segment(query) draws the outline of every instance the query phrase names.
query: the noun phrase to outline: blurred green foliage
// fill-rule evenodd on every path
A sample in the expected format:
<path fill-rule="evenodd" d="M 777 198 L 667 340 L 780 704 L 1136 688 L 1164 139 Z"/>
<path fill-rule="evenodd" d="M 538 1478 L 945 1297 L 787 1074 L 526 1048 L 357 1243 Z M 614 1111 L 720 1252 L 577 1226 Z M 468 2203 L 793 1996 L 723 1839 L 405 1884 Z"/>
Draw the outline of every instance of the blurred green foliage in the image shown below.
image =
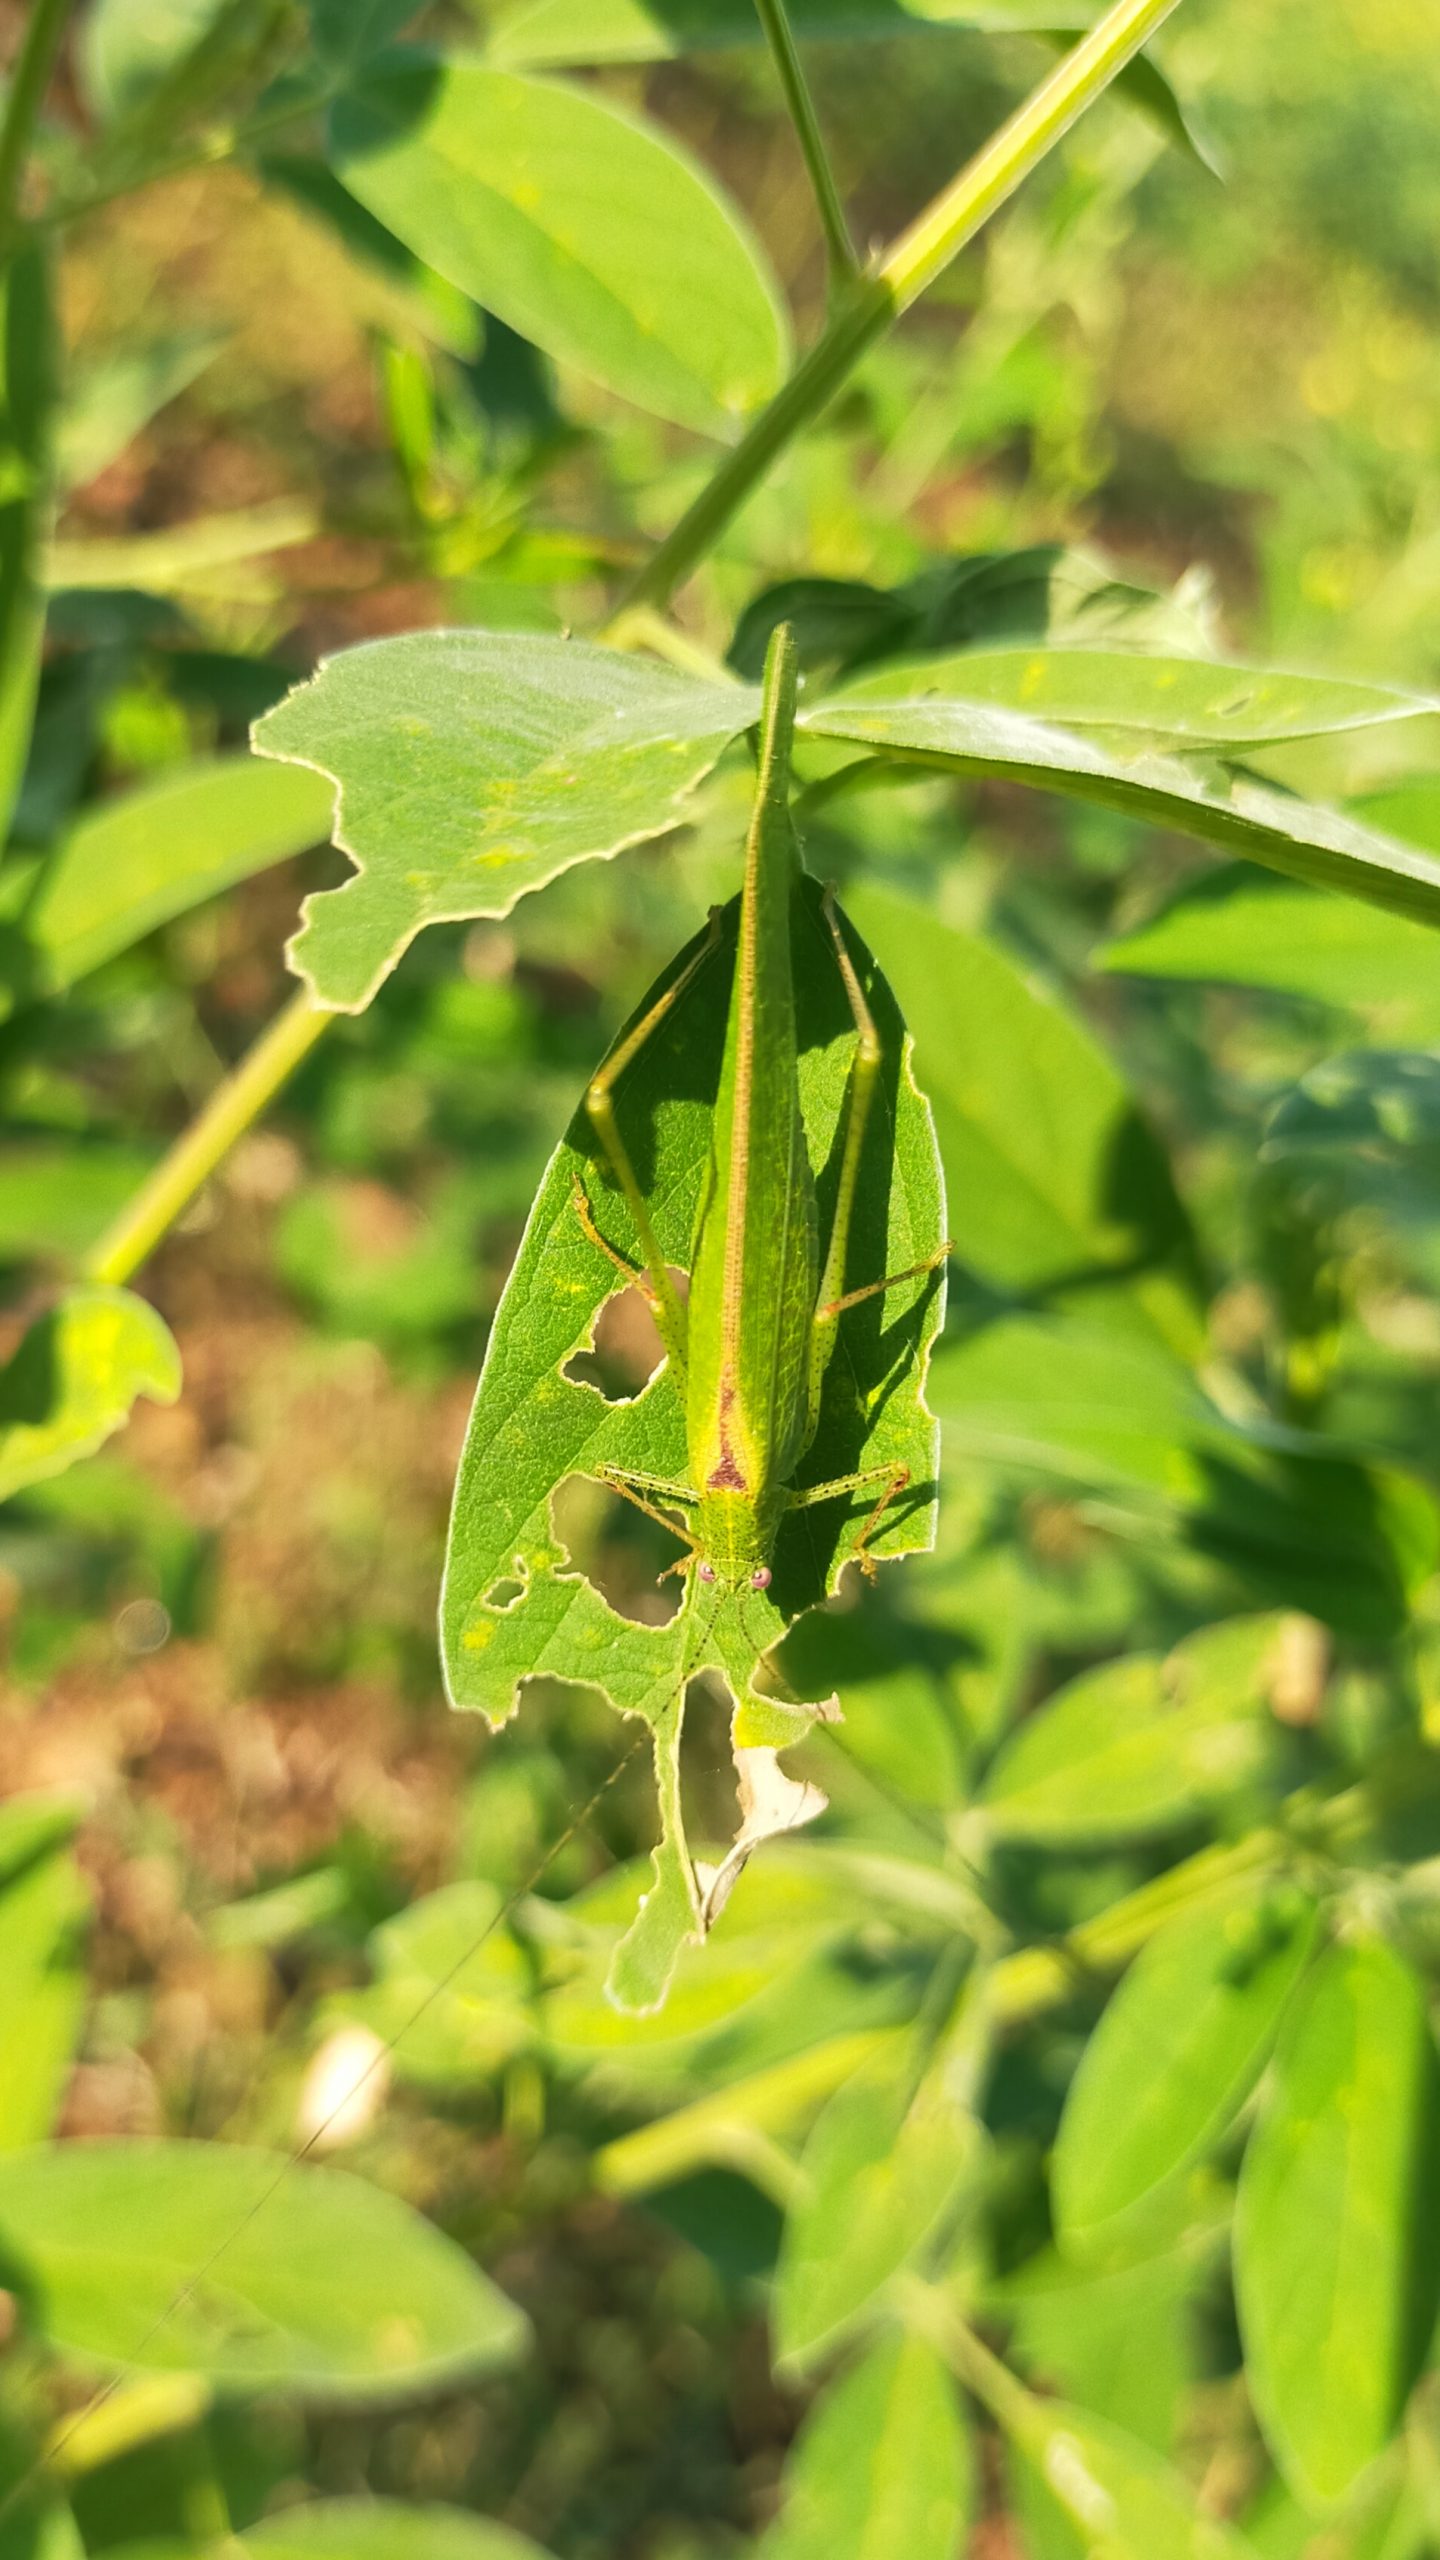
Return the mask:
<path fill-rule="evenodd" d="M 372 39 L 534 46 L 544 11 L 91 0 L 67 32 L 21 210 L 58 218 L 7 266 L 0 346 L 0 800 L 14 809 L 0 894 L 0 1246 L 7 1324 L 0 1458 L 28 1476 L 0 1519 L 0 2255 L 0 2560 L 195 2560 L 224 2552 L 427 2560 L 819 2558 L 1415 2560 L 1438 2546 L 1434 1997 L 1440 1845 L 1440 1258 L 1433 949 L 1422 925 L 1212 854 L 1142 815 L 940 768 L 861 787 L 833 736 L 805 749 L 801 829 L 892 977 L 937 1114 L 958 1254 L 933 1395 L 947 1443 L 938 1550 L 792 1629 L 779 1668 L 798 1696 L 839 1690 L 845 1718 L 794 1758 L 831 1802 L 819 1829 L 762 1853 L 657 2017 L 621 2019 L 601 1986 L 649 1868 L 650 1784 L 597 1694 L 542 1679 L 494 1740 L 443 1707 L 433 1625 L 450 1490 L 487 1330 L 545 1164 L 593 1064 L 639 994 L 734 882 L 750 773 L 729 747 L 668 834 L 567 872 L 504 918 L 431 925 L 370 1007 L 332 1028 L 128 1291 L 81 1282 L 124 1202 L 278 1010 L 301 900 L 343 883 L 323 778 L 245 755 L 249 728 L 324 656 L 411 629 L 588 630 L 713 467 L 698 439 L 737 355 L 704 295 L 649 409 L 600 385 L 584 334 L 555 338 L 553 270 L 508 301 L 481 223 L 465 271 L 406 215 L 408 127 L 352 194 L 327 158 L 322 93 Z M 692 656 L 749 678 L 779 610 L 796 618 L 816 686 L 1038 639 L 1306 670 L 1338 684 L 1440 690 L 1440 297 L 1433 254 L 1440 49 L 1427 0 L 1184 0 L 1159 57 L 1221 180 L 1142 97 L 1106 101 L 773 471 L 684 594 L 675 625 Z M 994 5 L 858 43 L 795 13 L 857 240 L 905 221 L 1052 58 L 1035 34 L 1085 13 Z M 824 265 L 801 164 L 759 47 L 685 52 L 682 8 L 632 0 L 585 114 L 642 116 L 745 211 L 808 339 L 820 324 Z M 1423 856 L 1440 849 L 1440 714 L 1195 744 L 1194 775 L 1340 808 Z M 606 1595 L 643 1614 L 664 1556 L 643 1523 L 581 1500 L 572 1544 Z M 696 1701 L 683 1773 L 693 1838 L 735 1827 L 723 1716 Z M 779 340 L 753 292 L 729 318 L 761 389 Z M 599 1354 L 633 1388 L 650 1356 L 622 1315 Z M 109 1396 L 73 1345 L 100 1326 Z M 283 2164 L 312 2135 L 345 2165 Z"/>

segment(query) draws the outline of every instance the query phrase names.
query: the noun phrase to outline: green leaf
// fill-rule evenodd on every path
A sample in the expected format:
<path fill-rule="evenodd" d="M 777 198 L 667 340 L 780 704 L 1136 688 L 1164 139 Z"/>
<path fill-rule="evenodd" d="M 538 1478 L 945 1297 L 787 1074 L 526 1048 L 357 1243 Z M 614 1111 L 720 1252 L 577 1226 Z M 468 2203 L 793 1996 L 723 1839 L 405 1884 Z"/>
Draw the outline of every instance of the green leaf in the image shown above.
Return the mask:
<path fill-rule="evenodd" d="M 335 838 L 360 866 L 357 880 L 311 900 L 289 956 L 325 1006 L 361 1010 L 423 924 L 440 919 L 507 915 L 518 899 L 578 861 L 612 854 L 677 824 L 687 799 L 733 736 L 756 719 L 760 700 L 753 688 L 708 685 L 613 651 L 546 637 L 475 631 L 422 633 L 363 646 L 331 660 L 256 726 L 259 753 L 310 765 L 333 781 L 340 796 Z"/>
<path fill-rule="evenodd" d="M 79 50 L 79 66 L 87 105 L 101 122 L 111 122 L 141 106 L 150 93 L 196 48 L 219 16 L 226 0 L 93 0 L 84 20 Z"/>
<path fill-rule="evenodd" d="M 1266 1124 L 1262 1162 L 1341 1156 L 1349 1170 L 1363 1164 L 1404 1164 L 1414 1179 L 1432 1181 L 1440 1166 L 1440 1058 L 1421 1052 L 1362 1049 L 1321 1062 L 1282 1098 Z"/>
<path fill-rule="evenodd" d="M 1440 923 L 1440 860 L 1352 818 L 1238 777 L 1225 789 L 1172 759 L 1144 751 L 1128 758 L 1109 753 L 1092 736 L 1036 722 L 1020 714 L 933 690 L 936 669 L 924 662 L 910 672 L 925 691 L 903 698 L 895 671 L 866 680 L 802 713 L 800 727 L 810 734 L 848 740 L 904 760 L 974 774 L 993 774 L 1100 805 L 1153 826 L 1178 831 L 1312 885 L 1341 890 L 1395 913 Z"/>
<path fill-rule="evenodd" d="M 123 1425 L 139 1395 L 169 1404 L 177 1399 L 181 1384 L 179 1353 L 163 1320 L 145 1301 L 119 1288 L 77 1286 L 31 1325 L 0 1376 L 0 1501 L 28 1485 L 60 1473 L 78 1459 L 94 1452 Z"/>
<path fill-rule="evenodd" d="M 332 68 L 346 68 L 391 42 L 417 14 L 421 0 L 305 0 L 313 43 L 322 60 Z"/>
<path fill-rule="evenodd" d="M 871 2065 L 839 2089 L 817 2117 L 801 2157 L 799 2192 L 787 2216 L 776 2278 L 772 2312 L 778 2361 L 802 2369 L 862 2319 L 894 2275 L 911 2262 L 945 2215 L 979 2160 L 981 2134 L 973 2116 L 950 2094 L 943 2068 L 929 2073 L 912 2097 L 905 2056 Z"/>
<path fill-rule="evenodd" d="M 758 41 L 758 28 L 748 0 L 523 0 L 507 12 L 490 43 L 493 58 L 517 65 L 555 65 L 654 60 L 711 48 L 750 46 Z M 912 0 L 788 0 L 788 13 L 797 37 L 814 40 L 873 39 L 963 26 L 991 33 L 1040 33 L 1087 28 L 1101 12 L 1097 0 Z"/>
<path fill-rule="evenodd" d="M 65 1837 L 6 1875 L 0 1895 L 0 2056 L 0 2152 L 9 2152 L 45 2139 L 52 2131 L 80 2033 L 88 1992 L 79 1943 L 90 1900 Z M 23 1798 L 3 1809 L 31 1828 L 38 1813 L 42 1824 L 55 1821 L 56 1807 L 41 1800 L 32 1808 Z M 0 1859 L 13 1824 L 0 1825 Z"/>
<path fill-rule="evenodd" d="M 1266 1715 L 1262 1673 L 1276 1633 L 1273 1620 L 1256 1620 L 1247 1662 L 1236 1663 L 1234 1677 L 1222 1683 L 1188 1682 L 1185 1647 L 1168 1659 L 1139 1655 L 1101 1665 L 1071 1681 L 1020 1724 L 993 1764 L 981 1794 L 992 1836 L 1005 1840 L 1098 1842 L 1162 1834 L 1254 1781 L 1273 1753 L 1273 1730 Z"/>
<path fill-rule="evenodd" d="M 1440 1523 L 1428 1492 L 1398 1471 L 1366 1466 L 1319 1438 L 1264 1426 L 1247 1429 L 1217 1410 L 1191 1371 L 1147 1346 L 1074 1323 L 1000 1318 L 963 1340 L 947 1343 L 933 1365 L 931 1400 L 944 1425 L 948 1467 L 973 1458 L 1050 1477 L 1078 1490 L 1092 1514 L 1115 1534 L 1170 1546 L 1191 1576 L 1202 1559 L 1220 1576 L 1230 1603 L 1298 1608 L 1345 1632 L 1393 1635 L 1409 1616 L 1409 1596 L 1431 1570 Z"/>
<path fill-rule="evenodd" d="M 527 2328 L 521 2314 L 447 2238 L 394 2198 L 338 2170 L 296 2165 L 281 2154 L 197 2142 L 97 2140 L 42 2148 L 0 2159 L 0 2226 L 8 2262 L 24 2271 L 34 2322 L 55 2346 L 86 2361 L 207 2374 L 232 2389 L 287 2387 L 313 2394 L 391 2397 L 511 2363 L 522 2351 Z"/>
<path fill-rule="evenodd" d="M 126 1147 L 45 1140 L 20 1140 L 0 1147 L 0 1262 L 42 1257 L 73 1261 L 94 1244 L 148 1172 L 153 1157 Z"/>
<path fill-rule="evenodd" d="M 863 883 L 850 896 L 856 919 L 883 959 L 917 1047 L 917 1068 L 935 1112 L 948 1196 L 957 1206 L 959 1257 L 992 1285 L 1047 1305 L 1077 1301 L 1091 1322 L 1111 1323 L 1186 1352 L 1199 1347 L 1195 1249 L 1164 1155 L 1107 1055 L 1086 1028 L 989 941 L 946 923 L 899 895 Z"/>
<path fill-rule="evenodd" d="M 779 2519 L 759 2544 L 762 2560 L 896 2560 L 901 2553 L 934 2560 L 958 2550 L 972 2512 L 975 2490 L 971 2453 L 950 2375 L 932 2349 L 919 2338 L 897 2335 L 879 2340 L 820 2399 L 801 2431 L 785 2474 L 786 2501 Z"/>
<path fill-rule="evenodd" d="M 887 694 L 937 694 L 1087 734 L 1121 756 L 1140 743 L 1171 754 L 1193 751 L 1228 753 L 1414 719 L 1437 710 L 1435 700 L 1375 685 L 1135 649 L 1089 646 L 983 648 L 886 672 Z"/>
<path fill-rule="evenodd" d="M 1127 2264 L 1079 2267 L 1053 2250 L 1040 2251 L 992 2290 L 997 2310 L 1010 2329 L 1016 2359 L 1069 2399 L 1163 2456 L 1172 2450 L 1194 2364 L 1194 2298 L 1207 2273 L 1196 2248 L 1183 2246 Z"/>
<path fill-rule="evenodd" d="M 1440 2082 L 1422 1985 L 1396 1951 L 1371 1938 L 1332 1948 L 1320 1962 L 1289 2023 L 1241 2172 L 1235 2237 L 1236 2289 L 1250 2388 L 1267 2441 L 1298 2497 L 1323 2504 L 1341 2497 L 1392 2437 L 1430 2340 L 1439 2300 Z"/>
<path fill-rule="evenodd" d="M 718 47 L 752 45 L 760 39 L 753 11 L 741 0 L 538 0 L 507 15 L 491 42 L 491 57 L 518 67 L 664 59 Z M 995 34 L 1033 33 L 1067 46 L 1100 12 L 1076 0 L 952 0 L 816 0 L 789 0 L 789 13 L 797 37 L 830 41 L 931 33 L 960 28 Z M 1213 166 L 1167 79 L 1143 56 L 1121 72 L 1119 83 L 1167 134 Z"/>
<path fill-rule="evenodd" d="M 622 1618 L 571 1564 L 550 1509 L 556 1487 L 605 1463 L 674 1480 L 683 1473 L 686 1447 L 682 1404 L 664 1367 L 631 1401 L 613 1403 L 565 1370 L 591 1337 L 617 1277 L 582 1231 L 573 1202 L 577 1179 L 602 1201 L 610 1240 L 632 1255 L 638 1239 L 621 1197 L 597 1186 L 595 1133 L 582 1106 L 545 1175 L 493 1327 L 456 1486 L 442 1606 L 442 1650 L 451 1702 L 503 1722 L 528 1678 L 558 1678 L 595 1689 L 654 1728 L 662 1822 L 655 1883 L 611 1979 L 623 2007 L 657 2005 L 682 1942 L 698 1928 L 696 1889 L 679 1813 L 678 1753 L 683 1688 L 705 1668 L 718 1672 L 738 1706 L 733 1736 L 740 1751 L 763 1756 L 802 1735 L 815 1710 L 774 1705 L 753 1687 L 759 1662 L 793 1619 L 832 1592 L 863 1531 L 866 1509 L 842 1502 L 791 1514 L 779 1535 L 772 1588 L 659 1627 Z M 941 1312 L 941 1292 L 922 1279 L 888 1295 L 882 1329 L 875 1300 L 846 1316 L 803 1481 L 818 1484 L 867 1466 L 908 1466 L 911 1506 L 891 1505 L 872 1544 L 877 1558 L 923 1550 L 932 1542 L 936 1437 L 923 1395 L 927 1350 Z M 663 1250 L 678 1268 L 687 1266 L 707 1164 L 725 1021 L 714 991 L 731 965 L 738 900 L 723 912 L 721 946 L 629 1068 L 616 1095 L 622 1131 Z M 907 1270 L 942 1240 L 943 1205 L 931 1118 L 907 1071 L 903 1024 L 873 962 L 852 934 L 849 944 L 877 1020 L 886 1063 L 887 1104 L 871 1114 L 851 1236 L 851 1271 Z M 795 935 L 801 1109 L 824 1220 L 834 1187 L 833 1144 L 854 1053 L 854 1023 L 819 910 L 820 884 L 802 885 L 813 927 Z M 633 1021 L 707 941 L 699 936 L 646 995 Z M 741 1765 L 768 1784 L 761 1756 Z"/>
<path fill-rule="evenodd" d="M 1074 2547 L 1085 2560 L 1254 2560 L 1242 2535 L 1198 2512 L 1187 2485 L 1165 2460 L 1118 2428 L 1071 2406 L 1018 2394 L 1014 2416 L 1002 2412 L 1013 2442 L 1043 2491 L 1074 2529 Z"/>
<path fill-rule="evenodd" d="M 1337 1007 L 1373 1009 L 1388 1028 L 1421 1036 L 1440 1031 L 1440 1001 L 1433 949 L 1422 925 L 1375 908 L 1340 903 L 1329 893 L 1259 874 L 1248 866 L 1228 865 L 1188 887 L 1152 921 L 1102 947 L 1099 965 L 1116 972 L 1169 979 L 1208 981 L 1294 993 Z"/>
<path fill-rule="evenodd" d="M 7 840 L 28 754 L 39 677 L 45 610 L 38 554 L 48 524 L 56 358 L 48 266 L 43 248 L 34 242 L 17 249 L 0 271 L 0 851 Z"/>
<path fill-rule="evenodd" d="M 137 348 L 125 348 L 72 377 L 57 423 L 55 460 L 57 482 L 65 492 L 83 488 L 123 452 L 149 421 L 192 383 L 217 355 L 224 340 L 214 334 L 189 333 L 156 338 Z"/>
<path fill-rule="evenodd" d="M 778 291 L 754 240 L 705 172 L 667 138 L 591 93 L 527 79 L 471 58 L 406 49 L 367 65 L 332 112 L 329 147 L 332 164 L 350 191 L 416 255 L 549 354 L 658 416 L 707 433 L 727 435 L 778 388 L 788 360 L 788 330 Z"/>
<path fill-rule="evenodd" d="M 1315 1944 L 1316 1907 L 1302 1896 L 1261 1882 L 1220 1906 L 1177 1918 L 1148 1944 L 1113 1996 L 1084 2052 L 1063 2113 L 1053 2161 L 1053 2192 L 1058 2228 L 1066 2242 L 1086 2241 L 1207 2150 L 1226 2130 L 1254 2087 Z"/>
<path fill-rule="evenodd" d="M 239 755 L 188 765 L 100 805 L 83 816 L 43 865 L 32 894 L 12 927 L 18 982 L 32 995 L 50 995 L 63 989 L 157 927 L 244 879 L 327 838 L 331 820 L 331 793 L 316 774 Z"/>
<path fill-rule="evenodd" d="M 260 2560 L 544 2560 L 537 2545 L 506 2527 L 449 2507 L 401 2504 L 384 2500 L 346 2499 L 295 2508 L 252 2527 L 238 2537 L 238 2548 Z"/>

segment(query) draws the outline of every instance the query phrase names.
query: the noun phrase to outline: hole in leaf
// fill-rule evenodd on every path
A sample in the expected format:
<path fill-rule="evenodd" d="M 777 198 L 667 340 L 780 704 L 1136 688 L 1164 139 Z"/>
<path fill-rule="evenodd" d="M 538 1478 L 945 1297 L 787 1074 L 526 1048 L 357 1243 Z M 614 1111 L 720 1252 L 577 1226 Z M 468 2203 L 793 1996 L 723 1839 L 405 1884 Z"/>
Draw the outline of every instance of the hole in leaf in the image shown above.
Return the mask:
<path fill-rule="evenodd" d="M 735 1834 L 739 1817 L 735 1773 L 731 1747 L 731 1722 L 734 1710 L 728 1690 L 717 1674 L 704 1673 L 691 1681 L 687 1693 L 681 1744 L 681 1798 L 687 1838 L 703 1854 L 726 1848 Z"/>
<path fill-rule="evenodd" d="M 557 1538 L 563 1543 L 570 1561 L 618 1614 L 638 1624 L 656 1626 L 668 1624 L 679 1611 L 685 1592 L 679 1576 L 662 1582 L 659 1575 L 687 1552 L 686 1543 L 597 1480 L 576 1476 L 563 1481 L 552 1497 L 552 1517 Z"/>
<path fill-rule="evenodd" d="M 654 1317 L 639 1287 L 632 1284 L 608 1299 L 598 1312 L 589 1345 L 566 1361 L 561 1373 L 565 1380 L 594 1388 L 608 1403 L 631 1402 L 650 1381 L 666 1356 Z M 682 1301 L 688 1293 L 688 1280 L 680 1271 L 670 1271 Z"/>
<path fill-rule="evenodd" d="M 499 1579 L 484 1595 L 483 1605 L 489 1609 L 503 1611 L 512 1608 L 524 1595 L 526 1584 L 514 1575 Z"/>

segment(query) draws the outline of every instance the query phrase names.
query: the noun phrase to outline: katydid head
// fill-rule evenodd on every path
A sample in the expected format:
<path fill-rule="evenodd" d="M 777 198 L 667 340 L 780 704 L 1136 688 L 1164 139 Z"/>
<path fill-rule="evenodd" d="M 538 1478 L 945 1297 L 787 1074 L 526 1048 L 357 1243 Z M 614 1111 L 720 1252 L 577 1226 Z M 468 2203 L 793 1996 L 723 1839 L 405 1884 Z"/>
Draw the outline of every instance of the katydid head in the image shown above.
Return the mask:
<path fill-rule="evenodd" d="M 730 1598 L 767 1591 L 773 1579 L 772 1555 L 779 1522 L 779 1506 L 770 1501 L 758 1506 L 742 1488 L 706 1486 L 694 1523 L 696 1571 L 698 1582 Z"/>
<path fill-rule="evenodd" d="M 773 1577 L 771 1567 L 767 1564 L 756 1565 L 744 1578 L 742 1582 L 731 1586 L 736 1588 L 747 1587 L 759 1592 L 769 1588 Z M 722 1579 L 715 1565 L 703 1556 L 698 1563 L 698 1575 L 700 1580 L 709 1585 L 717 1585 Z"/>

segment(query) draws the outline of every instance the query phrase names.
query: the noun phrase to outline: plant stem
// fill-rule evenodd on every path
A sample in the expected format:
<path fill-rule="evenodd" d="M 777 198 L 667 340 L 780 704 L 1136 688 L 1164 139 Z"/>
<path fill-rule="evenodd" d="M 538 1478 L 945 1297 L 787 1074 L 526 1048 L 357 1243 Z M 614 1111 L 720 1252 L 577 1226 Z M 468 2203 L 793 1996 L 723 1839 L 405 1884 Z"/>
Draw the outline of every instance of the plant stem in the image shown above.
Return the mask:
<path fill-rule="evenodd" d="M 702 560 L 785 447 L 820 413 L 866 352 L 943 271 L 1093 101 L 1103 93 L 1175 7 L 1179 0 L 1115 0 L 1115 4 L 894 243 L 873 272 L 858 279 L 816 344 L 656 551 L 622 600 L 621 611 L 639 604 L 662 607 Z"/>
<path fill-rule="evenodd" d="M 20 184 L 31 138 L 71 0 L 31 0 L 30 14 L 13 74 L 0 131 L 0 245 L 8 246 L 15 225 Z"/>
<path fill-rule="evenodd" d="M 856 282 L 859 268 L 835 179 L 783 0 L 756 0 L 757 11 L 778 72 L 784 98 L 808 171 L 824 235 L 832 295 Z"/>
<path fill-rule="evenodd" d="M 233 1146 L 281 1089 L 335 1016 L 317 1006 L 307 989 L 296 994 L 216 1091 L 86 1259 L 86 1277 L 100 1283 L 118 1285 L 128 1280 L 193 1200 Z"/>
<path fill-rule="evenodd" d="M 1178 0 L 1115 0 L 1115 5 L 894 244 L 871 275 L 855 277 L 819 341 L 655 553 L 615 610 L 604 636 L 619 636 L 632 615 L 661 608 L 698 564 L 783 450 L 821 411 L 867 350 L 940 273 L 1178 4 Z M 89 1259 L 90 1277 L 111 1282 L 128 1278 L 173 1224 L 236 1140 L 264 1108 L 333 1018 L 301 993 L 274 1023 L 156 1170 Z M 172 173 L 221 156 L 323 101 L 312 95 L 220 136 L 147 178 Z M 833 187 L 781 0 L 756 0 L 783 74 L 790 61 L 832 194 Z M 101 192 L 84 203 L 58 208 L 51 220 L 64 220 L 109 200 Z M 47 14 L 58 23 L 66 0 L 37 0 L 37 17 Z M 1046 1950 L 1016 1961 L 1058 1962 Z M 804 123 L 796 125 L 815 177 Z"/>

